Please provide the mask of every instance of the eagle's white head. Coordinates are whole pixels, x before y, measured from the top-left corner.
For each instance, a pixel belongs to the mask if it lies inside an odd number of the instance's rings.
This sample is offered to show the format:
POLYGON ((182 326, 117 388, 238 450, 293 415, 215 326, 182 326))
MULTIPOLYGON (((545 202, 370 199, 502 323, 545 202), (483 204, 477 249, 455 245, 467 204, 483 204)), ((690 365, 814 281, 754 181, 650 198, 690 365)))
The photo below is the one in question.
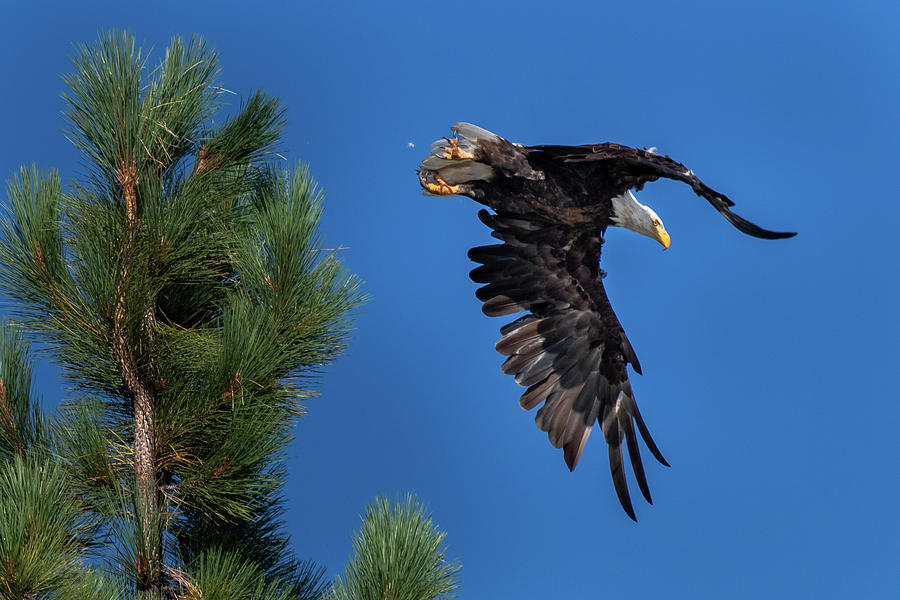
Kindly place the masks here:
POLYGON ((661 243, 665 249, 670 246, 670 237, 658 215, 649 207, 638 202, 630 190, 612 199, 613 211, 611 218, 614 225, 626 228, 654 239, 661 243))

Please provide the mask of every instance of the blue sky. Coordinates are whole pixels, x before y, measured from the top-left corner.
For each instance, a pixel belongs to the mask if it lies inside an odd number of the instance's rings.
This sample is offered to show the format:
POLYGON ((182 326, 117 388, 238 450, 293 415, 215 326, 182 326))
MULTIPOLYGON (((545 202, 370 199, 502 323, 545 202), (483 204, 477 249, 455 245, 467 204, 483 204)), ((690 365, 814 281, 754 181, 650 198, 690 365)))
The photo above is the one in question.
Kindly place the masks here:
MULTIPOLYGON (((5 177, 22 163, 58 167, 68 179, 78 174, 78 156, 62 135, 61 79, 75 43, 95 40, 100 28, 128 28, 160 57, 173 34, 200 34, 220 49, 224 86, 245 97, 259 87, 283 100, 290 112, 282 153, 307 162, 327 194, 323 231, 327 246, 348 246, 341 256, 365 281, 372 301, 361 311, 349 350, 327 373, 292 446, 286 515, 298 554, 318 559, 333 575, 344 566, 363 506, 378 494, 416 491, 448 534, 450 554, 462 561, 462 599, 587 597, 797 598, 892 598, 900 589, 900 448, 898 226, 900 219, 900 5, 889 2, 843 3, 573 2, 561 7, 523 1, 496 3, 275 3, 155 4, 151 14, 128 4, 21 3, 1 19, 0 169, 5 177), (505 319, 488 319, 479 311, 465 251, 491 240, 470 199, 422 197, 414 172, 430 144, 458 120, 472 121, 518 142, 574 144, 607 141, 659 148, 736 201, 738 213, 768 228, 800 231, 793 240, 769 242, 742 236, 683 185, 665 181, 648 185, 638 198, 658 211, 673 239, 670 250, 628 231, 610 231, 602 260, 608 293, 645 369, 632 379, 641 410, 672 468, 663 468, 645 454, 654 507, 636 498, 637 524, 631 522, 616 503, 601 436, 595 432, 574 474, 516 402, 521 390, 501 372, 493 344, 505 319)), ((64 391, 52 365, 40 366, 40 387, 51 401, 64 391)))

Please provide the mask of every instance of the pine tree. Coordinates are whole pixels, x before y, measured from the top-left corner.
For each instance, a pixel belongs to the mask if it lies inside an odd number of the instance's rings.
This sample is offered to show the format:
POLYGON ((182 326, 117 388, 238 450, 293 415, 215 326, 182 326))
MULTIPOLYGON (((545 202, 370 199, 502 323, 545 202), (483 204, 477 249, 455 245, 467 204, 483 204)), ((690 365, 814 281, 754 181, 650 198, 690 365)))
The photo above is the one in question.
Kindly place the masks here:
POLYGON ((56 172, 22 168, 9 184, 7 213, 0 222, 0 287, 19 328, 47 348, 72 387, 72 395, 53 418, 44 418, 29 388, 31 369, 24 340, 6 326, 0 332, 0 594, 19 600, 40 597, 79 598, 313 598, 322 594, 321 569, 292 555, 280 521, 284 448, 317 375, 345 346, 352 310, 362 301, 357 283, 334 254, 322 249, 316 234, 323 200, 306 168, 280 169, 275 151, 285 114, 277 101, 257 92, 225 119, 216 53, 200 40, 173 40, 160 64, 152 68, 130 34, 111 33, 80 49, 65 80, 69 140, 82 152, 86 175, 64 189, 56 172))
POLYGON ((343 574, 336 579, 326 600, 451 600, 457 587, 458 563, 446 560, 446 551, 443 545, 445 534, 436 527, 422 505, 411 495, 402 502, 391 502, 380 496, 367 508, 362 526, 353 539, 353 555, 343 574))

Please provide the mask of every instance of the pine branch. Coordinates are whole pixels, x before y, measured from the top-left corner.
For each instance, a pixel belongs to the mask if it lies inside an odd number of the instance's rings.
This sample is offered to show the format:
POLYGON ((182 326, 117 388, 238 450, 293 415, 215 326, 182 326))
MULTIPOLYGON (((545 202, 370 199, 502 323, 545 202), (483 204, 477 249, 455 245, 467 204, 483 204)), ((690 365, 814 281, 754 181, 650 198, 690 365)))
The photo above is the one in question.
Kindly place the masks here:
POLYGON ((336 579, 327 600, 450 600, 457 588, 458 563, 446 561, 443 543, 445 534, 436 527, 415 498, 410 495, 402 502, 390 502, 381 496, 367 507, 362 527, 353 540, 353 555, 343 574, 336 579))
POLYGON ((213 548, 203 553, 192 563, 193 581, 185 580, 180 596, 185 600, 231 600, 235 598, 250 600, 313 600, 321 597, 321 572, 308 574, 308 579, 299 589, 295 586, 286 586, 280 582, 269 579, 257 565, 233 551, 229 552, 218 548, 213 548))
POLYGON ((12 460, 15 455, 22 459, 48 456, 50 448, 49 433, 39 405, 39 399, 33 396, 31 388, 33 367, 29 354, 29 346, 19 334, 6 323, 0 323, 0 460, 12 460))
POLYGON ((78 502, 71 488, 63 464, 49 460, 32 462, 17 456, 12 461, 0 463, 0 595, 11 598, 42 597, 63 588, 80 569, 81 537, 84 527, 78 502))

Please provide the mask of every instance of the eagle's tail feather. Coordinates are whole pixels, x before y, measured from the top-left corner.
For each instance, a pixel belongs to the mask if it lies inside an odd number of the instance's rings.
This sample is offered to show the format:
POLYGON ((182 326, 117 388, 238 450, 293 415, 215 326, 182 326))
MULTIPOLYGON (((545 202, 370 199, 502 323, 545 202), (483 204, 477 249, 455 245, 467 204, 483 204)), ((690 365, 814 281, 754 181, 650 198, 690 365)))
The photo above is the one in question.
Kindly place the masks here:
POLYGON ((457 123, 451 128, 456 137, 451 138, 443 138, 432 143, 430 147, 430 155, 421 163, 419 173, 423 193, 430 195, 473 195, 473 182, 482 181, 490 181, 495 175, 494 169, 488 164, 482 161, 483 152, 479 142, 485 140, 500 140, 497 136, 479 127, 466 123, 457 123))
POLYGON ((501 138, 494 133, 470 123, 462 122, 456 122, 451 127, 451 131, 457 136, 469 143, 475 143, 480 140, 489 140, 496 141, 501 138))
POLYGON ((421 163, 421 170, 425 173, 434 173, 450 185, 480 180, 487 181, 491 180, 494 174, 493 170, 489 165, 472 160, 452 160, 430 156, 421 163))

